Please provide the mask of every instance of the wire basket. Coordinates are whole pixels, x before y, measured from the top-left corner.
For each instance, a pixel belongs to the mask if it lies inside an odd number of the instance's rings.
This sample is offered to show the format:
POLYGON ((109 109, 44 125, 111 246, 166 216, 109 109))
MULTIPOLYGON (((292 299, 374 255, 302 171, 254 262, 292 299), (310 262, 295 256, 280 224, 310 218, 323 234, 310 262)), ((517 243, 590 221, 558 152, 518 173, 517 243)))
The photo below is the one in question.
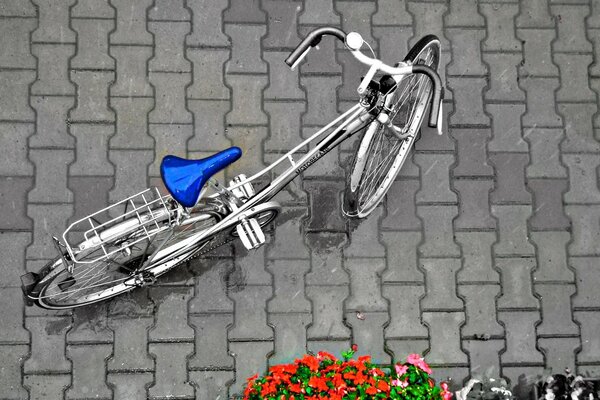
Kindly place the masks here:
POLYGON ((157 188, 150 188, 87 216, 75 222, 68 227, 63 234, 63 240, 68 253, 74 263, 93 263, 105 259, 118 252, 126 251, 136 244, 146 240, 151 240, 154 235, 171 227, 176 215, 173 208, 170 196, 162 196, 157 188), (79 240, 69 240, 68 237, 74 237, 79 240))

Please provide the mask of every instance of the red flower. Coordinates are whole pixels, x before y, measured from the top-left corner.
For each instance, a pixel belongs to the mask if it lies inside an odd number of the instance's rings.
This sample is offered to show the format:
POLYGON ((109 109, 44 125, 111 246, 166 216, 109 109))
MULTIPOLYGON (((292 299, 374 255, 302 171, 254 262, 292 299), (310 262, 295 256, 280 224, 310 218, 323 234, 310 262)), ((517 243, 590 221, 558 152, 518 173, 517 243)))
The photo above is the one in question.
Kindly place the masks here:
POLYGON ((354 350, 354 352, 358 351, 358 346, 356 344, 352 344, 351 348, 353 352, 354 350))
POLYGON ((375 387, 371 386, 370 386, 366 389, 366 393, 370 395, 375 395, 377 393, 377 389, 375 387))
POLYGON ((316 376, 312 376, 309 380, 308 385, 311 387, 315 388, 319 391, 328 391, 329 387, 327 386, 326 382, 322 377, 316 376))
POLYGON ((379 380, 377 383, 376 388, 384 392, 389 392, 390 388, 389 384, 384 380, 379 380))

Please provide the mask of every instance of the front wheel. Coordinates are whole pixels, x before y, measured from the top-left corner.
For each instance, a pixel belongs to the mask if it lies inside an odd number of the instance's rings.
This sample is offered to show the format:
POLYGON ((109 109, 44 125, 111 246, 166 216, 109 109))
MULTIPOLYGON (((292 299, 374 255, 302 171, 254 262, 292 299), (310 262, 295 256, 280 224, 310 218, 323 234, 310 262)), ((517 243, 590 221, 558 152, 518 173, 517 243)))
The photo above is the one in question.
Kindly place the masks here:
MULTIPOLYGON (((427 106, 432 95, 432 83, 424 74, 411 74, 402 77, 398 83, 385 95, 382 111, 386 113, 394 128, 375 120, 369 124, 361 140, 353 161, 344 196, 343 211, 348 217, 364 218, 374 210, 384 197, 400 170, 415 141, 423 120, 427 106)), ((414 45, 403 61, 415 64, 424 64, 437 71, 440 55, 440 41, 435 35, 427 35, 414 45)))

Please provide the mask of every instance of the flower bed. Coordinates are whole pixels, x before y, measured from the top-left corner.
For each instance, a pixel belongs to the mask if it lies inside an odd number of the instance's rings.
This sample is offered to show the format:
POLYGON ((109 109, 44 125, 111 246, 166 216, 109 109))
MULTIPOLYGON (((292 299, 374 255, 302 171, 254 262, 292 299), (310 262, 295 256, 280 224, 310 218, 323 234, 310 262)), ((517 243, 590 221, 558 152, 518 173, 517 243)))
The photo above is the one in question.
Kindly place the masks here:
POLYGON ((543 379, 534 386, 534 399, 539 400, 596 400, 600 399, 600 378, 592 378, 573 375, 569 369, 565 369, 565 374, 557 374, 551 375, 543 379))
POLYGON ((439 400, 448 400, 452 398, 447 385, 442 382, 438 387, 430 377, 431 369, 418 354, 409 355, 405 363, 398 363, 391 368, 380 368, 371 363, 370 356, 363 356, 353 359, 357 347, 353 346, 352 350, 342 353, 342 360, 326 352, 319 352, 316 356, 306 355, 292 364, 278 365, 271 367, 266 375, 259 378, 258 374, 248 379, 248 383, 244 393, 244 400, 312 400, 325 399, 334 400, 367 399, 439 400))

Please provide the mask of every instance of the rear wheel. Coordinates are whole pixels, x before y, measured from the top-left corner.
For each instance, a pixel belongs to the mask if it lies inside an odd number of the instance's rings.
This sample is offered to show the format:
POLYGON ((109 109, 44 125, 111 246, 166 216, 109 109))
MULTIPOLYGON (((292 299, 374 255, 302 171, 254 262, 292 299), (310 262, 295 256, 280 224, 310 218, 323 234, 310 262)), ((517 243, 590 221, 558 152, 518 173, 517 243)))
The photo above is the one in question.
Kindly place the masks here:
MULTIPOLYGON (((413 145, 422 123, 432 92, 432 84, 427 76, 420 74, 411 74, 403 77, 386 97, 384 111, 396 129, 383 124, 376 120, 369 124, 356 152, 346 187, 343 208, 346 216, 361 218, 368 216, 378 205, 391 186, 413 145)), ((415 44, 403 61, 415 64, 423 64, 437 70, 440 56, 440 41, 435 35, 427 35, 415 44)))

